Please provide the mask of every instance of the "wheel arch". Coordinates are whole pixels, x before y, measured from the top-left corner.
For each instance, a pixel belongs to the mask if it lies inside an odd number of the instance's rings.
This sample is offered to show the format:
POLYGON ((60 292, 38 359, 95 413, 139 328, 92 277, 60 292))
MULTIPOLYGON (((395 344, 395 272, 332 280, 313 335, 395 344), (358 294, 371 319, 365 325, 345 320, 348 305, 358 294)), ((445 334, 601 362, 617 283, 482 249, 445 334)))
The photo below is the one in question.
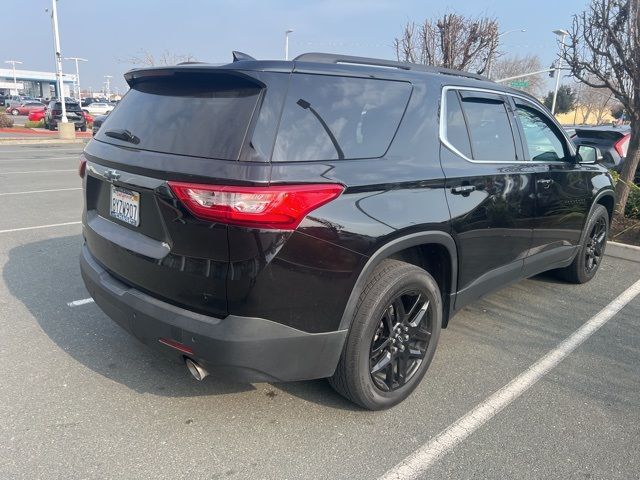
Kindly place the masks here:
MULTIPOLYGON (((440 231, 430 231, 410 234, 391 240, 376 250, 369 258, 360 272, 349 297, 340 324, 340 330, 350 328, 351 323, 357 303, 369 277, 382 260, 389 258, 408 260, 402 255, 417 248, 423 249, 432 246, 439 248, 447 253, 448 267, 447 272, 448 276, 445 281, 448 288, 441 292, 443 297, 443 323, 441 327, 445 328, 453 309, 455 294, 457 290, 457 283, 458 261, 456 243, 448 233, 440 231)), ((417 261, 408 262, 424 268, 424 264, 417 261)), ((440 287, 443 279, 437 280, 440 287)))
POLYGON ((597 194, 592 205, 589 214, 589 218, 597 204, 604 206, 608 212, 610 222, 613 218, 613 215, 615 203, 615 194, 613 190, 606 189, 597 194))

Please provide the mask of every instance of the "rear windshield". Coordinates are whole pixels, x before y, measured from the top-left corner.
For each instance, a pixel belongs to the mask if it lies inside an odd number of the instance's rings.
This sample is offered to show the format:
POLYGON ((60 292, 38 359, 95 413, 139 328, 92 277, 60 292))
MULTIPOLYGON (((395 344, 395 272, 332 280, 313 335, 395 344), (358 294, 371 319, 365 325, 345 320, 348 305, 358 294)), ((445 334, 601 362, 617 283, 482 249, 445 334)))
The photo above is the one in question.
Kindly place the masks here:
POLYGON ((276 161, 301 161, 381 157, 385 154, 398 127, 413 88, 410 83, 395 81, 316 75, 295 74, 292 78, 291 85, 286 99, 272 159, 276 161))
MULTIPOLYGON (((68 111, 73 111, 78 112, 76 111, 81 111, 80 106, 76 103, 65 103, 65 109, 68 111)), ((56 102, 54 108, 54 109, 59 110, 61 110, 62 106, 61 102, 56 102)))
POLYGON ((225 73, 201 74, 189 73, 167 77, 140 78, 105 120, 96 138, 101 141, 126 146, 133 146, 130 142, 109 136, 109 132, 127 130, 136 140, 135 148, 173 154, 230 160, 237 160, 253 115, 262 87, 249 79, 225 73))

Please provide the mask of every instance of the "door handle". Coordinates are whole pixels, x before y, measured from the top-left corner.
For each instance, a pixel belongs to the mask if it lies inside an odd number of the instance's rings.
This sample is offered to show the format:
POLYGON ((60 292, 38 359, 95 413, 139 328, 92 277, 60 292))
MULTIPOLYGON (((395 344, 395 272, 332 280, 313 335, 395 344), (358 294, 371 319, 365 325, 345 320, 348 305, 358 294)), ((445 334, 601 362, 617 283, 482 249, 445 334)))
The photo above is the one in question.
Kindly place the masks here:
POLYGON ((551 179, 539 179, 538 181, 537 179, 537 184, 541 185, 543 188, 547 189, 555 182, 551 179))
POLYGON ((477 188, 473 185, 460 185, 462 186, 457 186, 452 188, 451 191, 453 194, 462 195, 468 195, 476 189, 477 188))

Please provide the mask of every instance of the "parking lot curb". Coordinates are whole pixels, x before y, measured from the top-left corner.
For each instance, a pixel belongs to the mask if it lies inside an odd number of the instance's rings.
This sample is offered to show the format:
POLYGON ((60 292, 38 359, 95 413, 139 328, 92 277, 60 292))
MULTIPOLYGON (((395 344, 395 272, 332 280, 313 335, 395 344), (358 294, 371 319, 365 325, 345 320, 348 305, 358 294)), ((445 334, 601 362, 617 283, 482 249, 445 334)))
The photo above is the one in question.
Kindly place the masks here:
POLYGON ((25 145, 48 144, 81 144, 86 143, 86 139, 81 138, 71 139, 43 138, 28 139, 22 138, 0 138, 0 145, 25 145))
POLYGON ((636 246, 629 245, 621 243, 608 241, 606 249, 605 254, 609 256, 622 259, 640 263, 640 247, 636 246))

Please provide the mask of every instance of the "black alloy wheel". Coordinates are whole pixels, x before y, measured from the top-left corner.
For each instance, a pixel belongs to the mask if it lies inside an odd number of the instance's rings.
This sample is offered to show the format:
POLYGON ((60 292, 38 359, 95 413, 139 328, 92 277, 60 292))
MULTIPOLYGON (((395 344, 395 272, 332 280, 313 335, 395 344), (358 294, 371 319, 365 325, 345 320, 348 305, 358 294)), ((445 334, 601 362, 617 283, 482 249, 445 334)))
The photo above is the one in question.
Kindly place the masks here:
POLYGON ((423 294, 415 291, 401 294, 390 303, 384 312, 371 342, 370 353, 370 372, 373 382, 380 390, 388 392, 393 391, 405 385, 417 372, 425 356, 431 335, 432 327, 430 308, 430 300, 423 294))
POLYGON ((605 218, 599 217, 593 226, 589 234, 585 248, 585 270, 588 275, 595 271, 600 263, 604 252, 604 247, 606 243, 607 230, 607 226, 605 218))
POLYGON ((395 259, 385 259, 371 273, 358 298, 343 351, 334 375, 329 379, 330 384, 343 396, 367 409, 378 410, 389 408, 399 403, 410 395, 423 378, 434 356, 442 324, 443 312, 442 296, 437 282, 427 271, 417 266, 395 259))

